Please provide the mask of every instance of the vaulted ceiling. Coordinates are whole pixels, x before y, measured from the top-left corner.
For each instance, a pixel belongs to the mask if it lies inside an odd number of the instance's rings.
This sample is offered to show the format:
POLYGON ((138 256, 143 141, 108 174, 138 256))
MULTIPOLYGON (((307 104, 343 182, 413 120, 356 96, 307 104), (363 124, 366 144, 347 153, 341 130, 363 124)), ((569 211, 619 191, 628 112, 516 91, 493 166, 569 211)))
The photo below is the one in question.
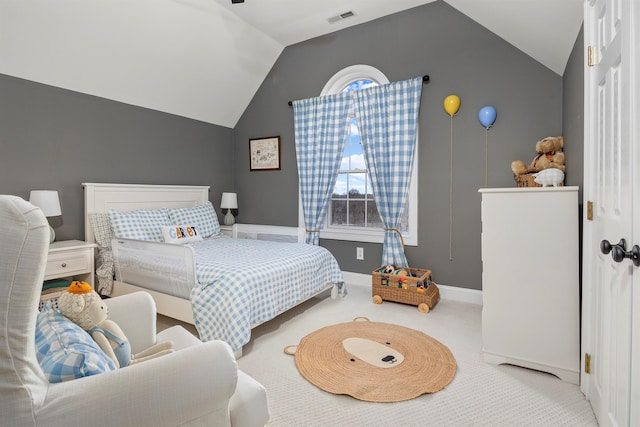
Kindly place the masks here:
MULTIPOLYGON (((318 36, 437 0, 248 0, 234 5, 228 0, 0 0, 0 73, 228 127, 234 127, 263 80, 285 47, 318 36), (351 17, 343 19, 339 16, 351 13, 351 17)), ((558 74, 562 75, 582 23, 582 0, 442 0, 493 32, 558 74)))

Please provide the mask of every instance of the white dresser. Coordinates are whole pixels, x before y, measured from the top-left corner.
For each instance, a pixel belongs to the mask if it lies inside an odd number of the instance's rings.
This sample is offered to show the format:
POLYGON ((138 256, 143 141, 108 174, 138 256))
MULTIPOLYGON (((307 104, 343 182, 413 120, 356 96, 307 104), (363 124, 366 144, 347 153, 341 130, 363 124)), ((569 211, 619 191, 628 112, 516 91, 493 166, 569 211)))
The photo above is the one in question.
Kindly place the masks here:
POLYGON ((502 188, 480 189, 482 196, 482 235, 483 291, 482 330, 484 361, 494 364, 507 363, 551 373, 568 382, 578 384, 580 359, 579 301, 579 236, 578 187, 545 187, 541 188, 502 188))

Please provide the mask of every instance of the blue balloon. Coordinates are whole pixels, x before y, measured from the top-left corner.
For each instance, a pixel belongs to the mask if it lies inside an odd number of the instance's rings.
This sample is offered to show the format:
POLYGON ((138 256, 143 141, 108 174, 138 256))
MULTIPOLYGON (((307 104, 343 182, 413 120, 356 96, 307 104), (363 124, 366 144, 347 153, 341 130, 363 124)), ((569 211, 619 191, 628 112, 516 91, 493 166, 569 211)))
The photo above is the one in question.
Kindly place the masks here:
POLYGON ((497 114, 496 109, 492 106, 486 106, 481 108, 478 114, 478 118, 480 122, 485 128, 485 129, 489 129, 494 123, 496 119, 497 114))

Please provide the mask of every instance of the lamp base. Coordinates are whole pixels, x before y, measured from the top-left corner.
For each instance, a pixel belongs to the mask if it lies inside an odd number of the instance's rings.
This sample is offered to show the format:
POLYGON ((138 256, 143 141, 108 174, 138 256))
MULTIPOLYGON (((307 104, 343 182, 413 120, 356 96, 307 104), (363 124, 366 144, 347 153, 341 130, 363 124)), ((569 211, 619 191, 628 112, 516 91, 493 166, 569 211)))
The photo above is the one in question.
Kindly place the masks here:
POLYGON ((49 226, 50 230, 50 243, 53 243, 55 240, 55 236, 56 238, 55 232, 53 228, 54 227, 49 226))
POLYGON ((228 209, 226 214, 224 217, 224 224, 227 225, 233 225, 235 222, 235 218, 231 212, 231 209, 228 209))

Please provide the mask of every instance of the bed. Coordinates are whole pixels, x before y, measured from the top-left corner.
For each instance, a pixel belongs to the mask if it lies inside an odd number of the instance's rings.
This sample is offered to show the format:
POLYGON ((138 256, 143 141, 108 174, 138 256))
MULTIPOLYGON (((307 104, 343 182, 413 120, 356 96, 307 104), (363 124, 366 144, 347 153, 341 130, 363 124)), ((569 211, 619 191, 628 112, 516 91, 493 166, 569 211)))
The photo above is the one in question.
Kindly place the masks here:
POLYGON ((192 224, 176 224, 183 218, 190 222, 199 221, 204 208, 213 211, 207 186, 152 185, 83 183, 85 198, 85 240, 99 244, 98 264, 108 265, 106 261, 112 254, 115 279, 108 289, 110 297, 143 290, 151 294, 157 305, 158 313, 195 325, 203 341, 218 339, 228 342, 237 355, 250 339, 252 328, 327 290, 331 290, 332 297, 345 294, 342 274, 335 258, 325 248, 305 244, 276 242, 271 240, 299 240, 300 230, 292 227, 268 227, 266 232, 258 226, 249 226, 243 230, 238 224, 232 228, 233 237, 221 233, 216 217, 213 225, 210 214, 194 227, 200 238, 185 244, 170 244, 171 239, 165 234, 165 240, 155 234, 150 238, 146 233, 155 233, 161 227, 165 232, 166 213, 170 225, 185 227, 192 224), (144 226, 151 225, 140 231, 138 214, 144 214, 144 226), (107 240, 104 229, 112 233, 107 240), (159 228, 155 221, 163 221, 159 228))

